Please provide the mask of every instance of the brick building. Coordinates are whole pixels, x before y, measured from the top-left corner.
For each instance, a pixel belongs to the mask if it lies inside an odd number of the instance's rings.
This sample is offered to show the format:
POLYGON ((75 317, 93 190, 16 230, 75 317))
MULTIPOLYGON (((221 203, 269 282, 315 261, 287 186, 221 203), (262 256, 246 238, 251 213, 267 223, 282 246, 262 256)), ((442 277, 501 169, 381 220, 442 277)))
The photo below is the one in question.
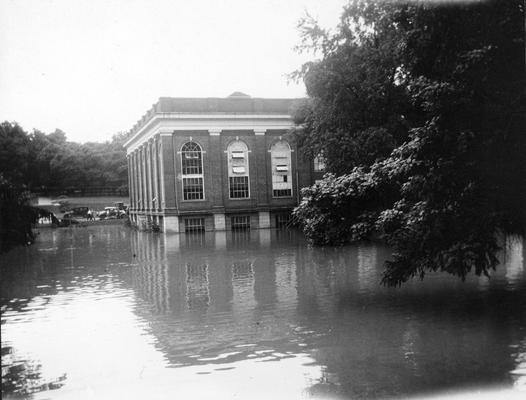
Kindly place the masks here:
POLYGON ((295 99, 273 99, 253 98, 237 92, 226 98, 161 98, 133 128, 129 140, 124 144, 128 159, 130 198, 130 220, 141 229, 151 224, 158 225, 164 232, 181 232, 197 230, 229 230, 237 228, 270 228, 287 222, 292 209, 298 204, 301 188, 312 184, 322 174, 314 170, 314 163, 299 155, 296 144, 288 131, 294 125, 289 111, 295 99))

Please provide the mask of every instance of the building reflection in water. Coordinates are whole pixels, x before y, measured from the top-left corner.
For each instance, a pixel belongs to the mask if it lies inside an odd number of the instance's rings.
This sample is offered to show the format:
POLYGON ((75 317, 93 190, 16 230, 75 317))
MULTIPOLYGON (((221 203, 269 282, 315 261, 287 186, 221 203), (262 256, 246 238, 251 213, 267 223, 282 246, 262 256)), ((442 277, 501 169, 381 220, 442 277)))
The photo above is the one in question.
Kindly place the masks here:
POLYGON ((262 337, 271 341, 285 337, 294 318, 297 293, 296 286, 296 250, 284 248, 276 253, 267 250, 277 240, 276 233, 268 230, 257 231, 223 232, 208 234, 163 235, 141 232, 132 233, 131 247, 136 257, 136 266, 133 270, 133 286, 151 315, 140 310, 142 316, 153 320, 150 324, 161 345, 173 358, 174 365, 190 361, 184 357, 197 353, 213 352, 215 347, 225 345, 235 352, 236 347, 252 338, 262 337), (194 333, 199 339, 192 343, 191 337, 194 333), (283 310, 284 314, 277 316, 275 310, 283 310), (187 344, 184 350, 176 341, 187 344))
POLYGON ((223 364, 271 355, 271 359, 278 360, 307 352, 323 369, 322 379, 312 384, 310 392, 319 394, 325 391, 360 397, 390 396, 395 386, 406 396, 446 387, 460 387, 484 380, 491 384, 508 380, 524 382, 525 343, 521 330, 526 324, 526 317, 517 306, 525 302, 524 288, 524 250, 521 241, 508 248, 507 257, 495 278, 482 289, 476 276, 464 282, 443 274, 429 275, 424 281, 414 280, 397 289, 382 287, 380 283, 384 262, 390 255, 388 248, 376 245, 366 245, 319 249, 309 248, 300 236, 276 231, 225 232, 197 235, 159 235, 144 233, 132 233, 132 248, 137 257, 137 265, 133 273, 133 285, 138 295, 153 310, 151 314, 138 310, 148 321, 160 347, 174 366, 223 364))
POLYGON ((186 299, 189 310, 206 310, 210 302, 208 270, 208 264, 194 264, 188 263, 186 266, 186 274, 187 278, 186 283, 186 299))

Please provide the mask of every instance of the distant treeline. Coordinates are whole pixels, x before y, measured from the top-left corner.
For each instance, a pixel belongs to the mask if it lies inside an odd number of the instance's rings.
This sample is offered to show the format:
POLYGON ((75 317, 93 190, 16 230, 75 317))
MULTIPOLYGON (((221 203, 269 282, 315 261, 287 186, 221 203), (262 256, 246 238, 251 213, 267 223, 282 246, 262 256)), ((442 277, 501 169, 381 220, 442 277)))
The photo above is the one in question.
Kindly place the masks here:
POLYGON ((18 187, 22 186, 27 190, 34 192, 55 194, 66 193, 71 194, 76 191, 84 191, 88 188, 110 188, 114 190, 127 191, 127 167, 125 151, 122 145, 126 138, 124 133, 114 135, 111 140, 103 143, 88 142, 83 144, 67 141, 65 133, 57 129, 54 133, 46 134, 37 130, 26 132, 18 124, 5 121, 0 126, 0 173, 5 180, 18 187))
POLYGON ((67 141, 65 133, 59 130, 47 135, 35 129, 30 133, 26 132, 17 123, 3 122, 0 126, 0 253, 7 251, 16 245, 32 243, 35 237, 31 227, 42 215, 43 211, 28 204, 31 194, 37 193, 53 195, 64 194, 73 195, 80 194, 107 193, 123 195, 127 193, 127 166, 125 154, 122 144, 126 138, 125 134, 114 135, 111 141, 103 143, 89 143, 81 144, 67 141))

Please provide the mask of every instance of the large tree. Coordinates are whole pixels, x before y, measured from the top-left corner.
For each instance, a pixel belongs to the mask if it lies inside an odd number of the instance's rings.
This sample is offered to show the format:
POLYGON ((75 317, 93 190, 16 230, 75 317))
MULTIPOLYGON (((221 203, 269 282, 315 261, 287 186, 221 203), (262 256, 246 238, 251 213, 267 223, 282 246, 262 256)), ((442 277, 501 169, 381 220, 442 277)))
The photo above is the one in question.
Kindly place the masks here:
POLYGON ((524 206, 524 83, 524 10, 522 0, 497 0, 482 2, 435 4, 420 2, 405 3, 355 0, 345 8, 337 31, 329 34, 307 19, 302 23, 303 45, 319 52, 322 59, 303 66, 298 75, 304 78, 309 96, 309 102, 298 109, 297 118, 303 125, 297 136, 311 154, 324 154, 330 173, 323 182, 305 190, 303 201, 295 212, 307 235, 316 244, 330 244, 361 240, 377 233, 393 247, 394 257, 387 265, 383 283, 397 285, 416 275, 423 277, 426 271, 442 270, 464 278, 469 271, 486 274, 497 265, 498 234, 522 233, 524 206))

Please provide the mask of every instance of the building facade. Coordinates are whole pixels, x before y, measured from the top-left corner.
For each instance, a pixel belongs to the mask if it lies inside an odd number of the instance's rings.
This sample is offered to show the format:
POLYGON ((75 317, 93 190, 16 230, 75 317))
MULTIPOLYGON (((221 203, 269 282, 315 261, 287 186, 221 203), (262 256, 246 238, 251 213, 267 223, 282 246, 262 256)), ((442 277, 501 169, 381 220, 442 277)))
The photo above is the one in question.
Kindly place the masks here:
POLYGON ((185 232, 199 230, 229 230, 239 228, 271 228, 287 222, 294 207, 298 204, 301 188, 312 184, 320 175, 314 169, 314 163, 299 154, 296 143, 288 132, 294 126, 289 110, 296 99, 272 99, 252 98, 241 93, 235 93, 227 98, 161 98, 133 128, 129 139, 125 144, 128 162, 130 197, 130 221, 141 229, 157 226, 164 232, 185 232))

